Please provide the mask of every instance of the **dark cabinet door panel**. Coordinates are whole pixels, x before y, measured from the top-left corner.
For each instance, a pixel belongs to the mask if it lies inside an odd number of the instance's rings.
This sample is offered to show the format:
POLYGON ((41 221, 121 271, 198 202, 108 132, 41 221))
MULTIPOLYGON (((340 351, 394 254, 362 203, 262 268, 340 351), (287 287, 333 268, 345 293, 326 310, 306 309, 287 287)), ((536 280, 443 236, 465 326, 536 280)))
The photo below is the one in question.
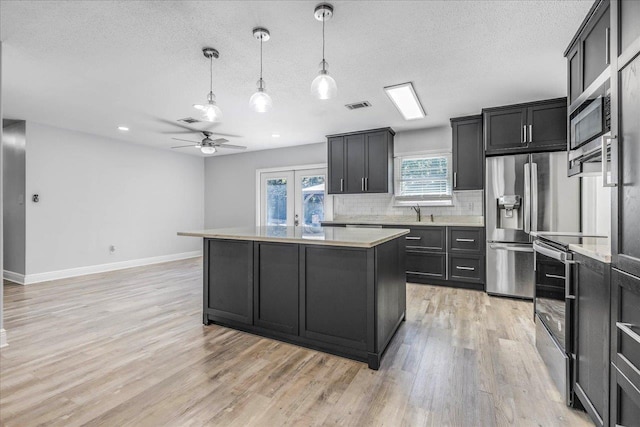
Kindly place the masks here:
POLYGON ((519 149, 526 146, 525 124, 526 120, 526 108, 519 107, 515 108, 507 108, 495 111, 485 112, 484 117, 485 147, 487 154, 509 152, 509 150, 519 149))
POLYGON ((619 5, 619 13, 620 46, 620 50, 619 54, 621 54, 638 39, 640 38, 640 1, 636 0, 620 0, 619 5))
POLYGON ((360 134, 358 135, 350 135, 344 137, 346 146, 346 162, 347 166, 346 171, 346 183, 345 192, 352 193, 359 193, 364 192, 364 188, 365 168, 366 164, 365 159, 365 147, 366 147, 364 135, 360 134))
POLYGON ((611 398, 614 403, 611 409, 611 426, 640 427, 640 392, 636 386, 612 363, 612 383, 611 398))
POLYGON ((609 375, 608 377, 609 354, 609 278, 604 264, 586 257, 576 256, 578 281, 575 291, 576 295, 575 326, 575 348, 576 356, 575 373, 576 385, 579 397, 594 421, 607 419, 609 375))
POLYGON ((566 99, 557 103, 533 106, 528 108, 528 121, 527 129, 529 143, 529 147, 533 149, 543 149, 548 150, 556 148, 562 150, 566 150, 567 146, 567 106, 566 99))
POLYGON ((254 296, 254 324, 266 328, 291 334, 298 334, 298 281, 299 277, 298 266, 298 245, 269 243, 255 243, 255 249, 254 260, 257 260, 255 267, 254 296))
POLYGON ((389 175, 389 157, 388 132, 378 132, 365 134, 366 148, 367 172, 365 178, 365 191, 371 193, 384 193, 388 191, 389 175))
POLYGON ((452 148, 454 179, 454 190, 476 190, 483 189, 483 181, 484 149, 482 141, 482 119, 480 115, 473 119, 461 120, 452 119, 452 148))
POLYGON ((415 250, 407 250, 406 255, 406 271, 408 275, 413 275, 422 276, 426 279, 431 278, 439 279, 443 280, 446 279, 446 254, 442 253, 432 253, 415 250))
POLYGON ((317 340, 365 350, 367 337, 367 250, 361 250, 312 247, 303 247, 304 254, 303 288, 302 303, 301 335, 317 340))
POLYGON ((619 131, 620 165, 618 193, 619 206, 618 221, 618 268, 640 277, 640 228, 637 221, 640 217, 640 119, 640 59, 639 55, 620 72, 620 114, 619 131))
POLYGON ((344 137, 334 137, 328 139, 328 164, 329 186, 329 194, 339 194, 344 192, 345 165, 345 154, 344 137))
POLYGON ((215 270, 216 274, 206 275, 208 282, 205 290, 208 294, 204 300, 208 303, 204 311, 219 317, 247 324, 252 324, 252 305, 251 301, 253 288, 253 242, 215 240, 205 240, 207 261, 205 263, 209 269, 215 270))
POLYGON ((484 239, 484 228, 458 227, 449 227, 449 253, 462 252, 470 252, 479 253, 484 251, 485 244, 484 239))
POLYGON ((608 65, 608 50, 607 43, 610 39, 608 34, 610 25, 609 8, 608 6, 595 17, 594 23, 590 28, 586 30, 582 43, 583 73, 583 90, 587 88, 605 69, 608 65))
POLYGON ((567 54, 568 66, 568 75, 569 99, 571 103, 577 99, 582 92, 581 65, 579 43, 567 54))

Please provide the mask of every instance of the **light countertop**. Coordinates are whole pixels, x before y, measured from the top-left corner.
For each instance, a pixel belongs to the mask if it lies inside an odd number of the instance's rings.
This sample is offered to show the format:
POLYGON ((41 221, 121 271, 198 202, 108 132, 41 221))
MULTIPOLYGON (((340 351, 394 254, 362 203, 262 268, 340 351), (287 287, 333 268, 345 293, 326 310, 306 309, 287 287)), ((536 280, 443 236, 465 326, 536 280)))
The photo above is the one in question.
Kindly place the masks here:
POLYGON ((331 221, 322 221, 323 224, 332 225, 367 225, 404 226, 408 227, 421 226, 439 226, 484 227, 484 218, 481 216, 434 216, 432 222, 430 215, 424 215, 420 222, 416 221, 416 216, 347 216, 337 217, 331 221))
POLYGON ((410 233, 408 229, 383 229, 361 228, 321 227, 295 227, 273 226, 264 226, 262 227, 244 227, 224 228, 182 232, 178 232, 179 236, 226 239, 235 240, 273 242, 296 243, 301 244, 370 248, 410 233))
POLYGON ((595 243, 571 244, 569 246, 569 250, 605 263, 611 263, 612 256, 611 255, 611 248, 610 243, 608 239, 604 240, 606 241, 595 243))

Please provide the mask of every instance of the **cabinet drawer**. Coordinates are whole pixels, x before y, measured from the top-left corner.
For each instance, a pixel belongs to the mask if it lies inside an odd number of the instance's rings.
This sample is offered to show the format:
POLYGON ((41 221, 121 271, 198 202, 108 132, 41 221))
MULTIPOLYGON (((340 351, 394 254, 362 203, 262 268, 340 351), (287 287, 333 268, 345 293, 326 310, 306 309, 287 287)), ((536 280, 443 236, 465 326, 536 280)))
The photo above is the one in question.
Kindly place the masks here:
POLYGON ((419 249, 444 252, 446 249, 446 244, 445 227, 422 227, 418 228, 411 228, 409 234, 405 236, 407 249, 419 249))
POLYGON ((536 280, 537 292, 544 291, 548 291, 552 295, 539 295, 545 297, 550 297, 558 291, 562 294, 564 294, 565 284, 565 265, 557 261, 538 255, 536 270, 536 280))
POLYGON ((638 389, 638 385, 634 385, 615 364, 611 363, 611 370, 613 379, 612 383, 611 398, 612 402, 611 409, 611 419, 610 425, 630 427, 634 427, 640 426, 640 392, 638 389))
POLYGON ((442 279, 446 279, 446 254, 442 253, 436 253, 424 252, 417 250, 407 250, 406 257, 406 273, 421 276, 442 279))
POLYGON ((472 252, 479 253, 483 251, 484 247, 484 229, 480 228, 473 228, 451 227, 449 229, 449 248, 450 252, 472 252))
POLYGON ((475 255, 449 254, 449 280, 456 280, 480 283, 484 282, 484 256, 475 255))
MULTIPOLYGON (((612 271, 612 284, 617 287, 617 297, 613 304, 617 311, 616 322, 612 326, 612 333, 615 334, 615 340, 616 346, 615 351, 616 355, 612 361, 616 362, 619 369, 626 371, 625 366, 628 366, 630 372, 640 369, 640 309, 640 279, 614 269, 612 271)), ((636 386, 640 388, 640 374, 637 378, 636 386)))

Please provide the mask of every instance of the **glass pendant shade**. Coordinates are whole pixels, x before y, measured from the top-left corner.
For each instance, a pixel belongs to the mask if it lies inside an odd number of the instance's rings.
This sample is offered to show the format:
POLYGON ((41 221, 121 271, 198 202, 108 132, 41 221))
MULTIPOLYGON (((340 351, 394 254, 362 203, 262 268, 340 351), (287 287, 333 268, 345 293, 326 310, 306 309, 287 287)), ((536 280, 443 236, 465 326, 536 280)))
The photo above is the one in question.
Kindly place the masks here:
POLYGON ((201 148, 201 152, 205 154, 213 154, 216 152, 216 148, 212 146, 202 146, 201 148))
POLYGON ((326 69, 322 69, 317 77, 313 81, 311 85, 311 94, 319 99, 324 100, 334 98, 337 94, 337 86, 335 81, 328 73, 326 69))
POLYGON ((249 103, 253 110, 260 113, 264 113, 270 111, 272 107, 272 100, 270 96, 264 91, 264 88, 260 87, 251 97, 249 103))
POLYGON ((220 122, 222 119, 222 112, 220 108, 216 105, 214 93, 210 92, 208 96, 208 103, 203 105, 199 104, 195 104, 192 106, 202 112, 202 119, 209 122, 220 122))

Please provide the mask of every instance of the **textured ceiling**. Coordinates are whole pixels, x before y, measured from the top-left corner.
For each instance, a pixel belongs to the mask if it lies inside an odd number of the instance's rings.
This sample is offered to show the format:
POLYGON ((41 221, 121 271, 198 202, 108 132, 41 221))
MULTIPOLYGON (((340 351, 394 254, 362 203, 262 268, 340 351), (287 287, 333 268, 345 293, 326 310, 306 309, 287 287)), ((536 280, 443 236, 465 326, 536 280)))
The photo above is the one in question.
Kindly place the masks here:
POLYGON ((203 45, 218 48, 221 58, 214 61, 214 91, 226 119, 214 130, 243 136, 230 139, 232 144, 244 144, 252 150, 324 141, 325 134, 387 126, 398 131, 447 125, 450 117, 477 113, 484 107, 566 95, 565 61, 561 54, 593 2, 589 1, 335 1, 335 17, 326 24, 326 57, 338 86, 338 98, 319 102, 310 96, 310 84, 316 74, 321 57, 321 24, 313 18, 314 1, 4 1, 0 5, 3 52, 3 102, 7 118, 18 118, 164 148, 177 144, 161 132, 172 129, 154 118, 172 120, 197 114, 191 105, 205 102, 208 89, 208 62, 200 53, 203 45), (383 92, 383 87, 411 80, 428 114, 424 120, 404 121, 383 92), (275 105, 272 113, 258 114, 249 109, 248 100, 255 89, 259 71, 259 43, 250 34, 254 26, 264 26, 271 31, 271 40, 264 44, 264 78, 275 105), (343 104, 367 100, 373 107, 349 112, 343 104), (132 129, 125 134, 115 129, 122 123, 132 129))

